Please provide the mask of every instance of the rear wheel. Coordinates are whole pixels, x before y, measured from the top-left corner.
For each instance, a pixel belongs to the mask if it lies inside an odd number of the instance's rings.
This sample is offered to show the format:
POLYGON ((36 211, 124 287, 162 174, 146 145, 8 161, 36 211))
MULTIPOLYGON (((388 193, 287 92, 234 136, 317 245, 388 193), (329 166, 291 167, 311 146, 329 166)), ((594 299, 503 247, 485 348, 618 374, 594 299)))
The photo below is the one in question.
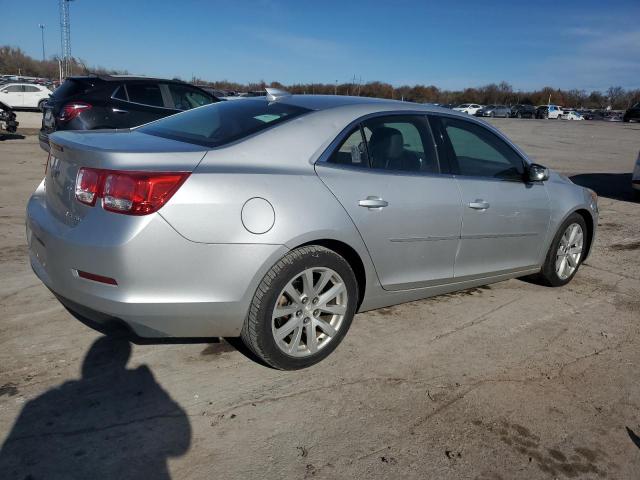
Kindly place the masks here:
POLYGON ((522 113, 520 112, 517 113, 517 118, 521 119, 522 117, 522 113))
POLYGON ((241 334, 243 342, 266 363, 278 369, 291 370, 303 368, 313 365, 328 356, 341 342, 349 328, 356 310, 358 290, 355 274, 346 260, 331 250, 318 246, 307 246, 293 250, 283 257, 264 277, 255 294, 241 334))
POLYGON ((46 103, 46 100, 40 100, 38 104, 38 110, 42 112, 44 111, 44 107, 46 103))
POLYGON ((558 230, 548 252, 539 276, 544 283, 551 286, 562 286, 570 282, 575 275, 583 259, 587 240, 587 232, 585 220, 581 215, 574 213, 565 220, 558 230))

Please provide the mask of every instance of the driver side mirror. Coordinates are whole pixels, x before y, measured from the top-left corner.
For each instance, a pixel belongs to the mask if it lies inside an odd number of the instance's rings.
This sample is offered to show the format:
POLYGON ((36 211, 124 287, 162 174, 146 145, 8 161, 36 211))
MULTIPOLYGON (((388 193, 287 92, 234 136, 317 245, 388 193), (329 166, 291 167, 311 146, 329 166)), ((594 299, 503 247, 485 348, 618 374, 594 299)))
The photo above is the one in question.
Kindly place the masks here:
POLYGON ((549 179, 549 170, 545 167, 541 165, 533 163, 533 164, 529 165, 528 174, 527 174, 529 182, 541 182, 545 181, 549 179))

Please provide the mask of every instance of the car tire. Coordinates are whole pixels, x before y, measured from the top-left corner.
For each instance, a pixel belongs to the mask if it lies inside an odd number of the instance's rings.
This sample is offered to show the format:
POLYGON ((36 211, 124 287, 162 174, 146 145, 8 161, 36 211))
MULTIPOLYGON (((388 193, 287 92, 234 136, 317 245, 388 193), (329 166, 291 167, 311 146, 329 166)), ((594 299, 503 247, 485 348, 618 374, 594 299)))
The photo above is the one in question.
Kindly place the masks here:
POLYGON ((38 107, 37 107, 40 112, 42 112, 44 111, 44 107, 46 103, 46 100, 42 100, 38 102, 38 107))
POLYGON ((521 119, 522 117, 522 113, 520 112, 518 112, 516 116, 517 116, 517 118, 521 119))
POLYGON ((581 264, 585 254, 588 243, 588 232, 584 218, 579 213, 573 213, 564 221, 558 229, 545 258, 545 261, 537 278, 543 283, 549 286, 556 287, 565 285, 570 282, 577 272, 581 264), (578 242, 580 245, 580 254, 577 256, 567 252, 576 251, 578 242), (573 230, 576 226, 580 229, 576 232, 576 236, 572 239, 571 237, 573 230), (567 266, 571 268, 565 270, 567 266), (580 238, 577 234, 581 234, 580 238))
POLYGON ((308 367, 324 359, 340 344, 351 324, 357 307, 359 291, 355 274, 347 261, 334 251, 320 246, 311 245, 298 248, 289 252, 266 273, 256 291, 241 333, 242 342, 266 364, 280 370, 294 370, 308 367), (284 314, 276 317, 277 313, 284 314))

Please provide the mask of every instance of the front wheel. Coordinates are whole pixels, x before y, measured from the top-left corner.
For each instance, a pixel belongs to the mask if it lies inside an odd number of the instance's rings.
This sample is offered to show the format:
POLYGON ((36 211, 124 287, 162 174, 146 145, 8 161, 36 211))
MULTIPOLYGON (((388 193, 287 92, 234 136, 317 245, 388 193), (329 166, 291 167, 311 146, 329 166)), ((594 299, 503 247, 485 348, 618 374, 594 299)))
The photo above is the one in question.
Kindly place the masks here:
POLYGON ((253 298, 248 316, 244 324, 241 335, 243 342, 262 360, 273 367, 284 370, 293 370, 308 367, 327 357, 343 339, 351 324, 358 301, 358 287, 355 275, 348 262, 334 251, 318 246, 306 246, 291 251, 272 267, 262 280, 253 298))
POLYGON ((562 286, 570 282, 575 275, 579 267, 582 262, 585 251, 587 236, 586 224, 584 218, 577 213, 573 213, 563 223, 558 230, 548 252, 539 276, 543 282, 550 286, 562 286))

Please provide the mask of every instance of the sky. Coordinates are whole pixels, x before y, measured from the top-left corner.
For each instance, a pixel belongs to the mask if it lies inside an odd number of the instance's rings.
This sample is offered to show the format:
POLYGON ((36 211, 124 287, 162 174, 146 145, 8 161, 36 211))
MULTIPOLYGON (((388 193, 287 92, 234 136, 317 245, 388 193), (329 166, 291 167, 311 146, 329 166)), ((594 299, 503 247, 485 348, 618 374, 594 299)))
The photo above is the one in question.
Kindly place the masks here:
MULTIPOLYGON (((605 90, 609 87, 640 88, 640 0, 508 0, 386 1, 280 0, 232 1, 160 0, 75 0, 70 4, 72 54, 92 66, 127 70, 133 74, 189 79, 193 76, 206 80, 226 80, 239 82, 276 81, 283 83, 349 83, 354 76, 364 82, 378 80, 395 86, 421 84, 456 90, 505 80, 517 90, 537 89, 547 85, 565 89, 605 90)), ((0 44, 19 47, 32 57, 41 58, 42 50, 39 22, 45 24, 45 47, 47 56, 60 53, 58 0, 0 0, 0 44)))

